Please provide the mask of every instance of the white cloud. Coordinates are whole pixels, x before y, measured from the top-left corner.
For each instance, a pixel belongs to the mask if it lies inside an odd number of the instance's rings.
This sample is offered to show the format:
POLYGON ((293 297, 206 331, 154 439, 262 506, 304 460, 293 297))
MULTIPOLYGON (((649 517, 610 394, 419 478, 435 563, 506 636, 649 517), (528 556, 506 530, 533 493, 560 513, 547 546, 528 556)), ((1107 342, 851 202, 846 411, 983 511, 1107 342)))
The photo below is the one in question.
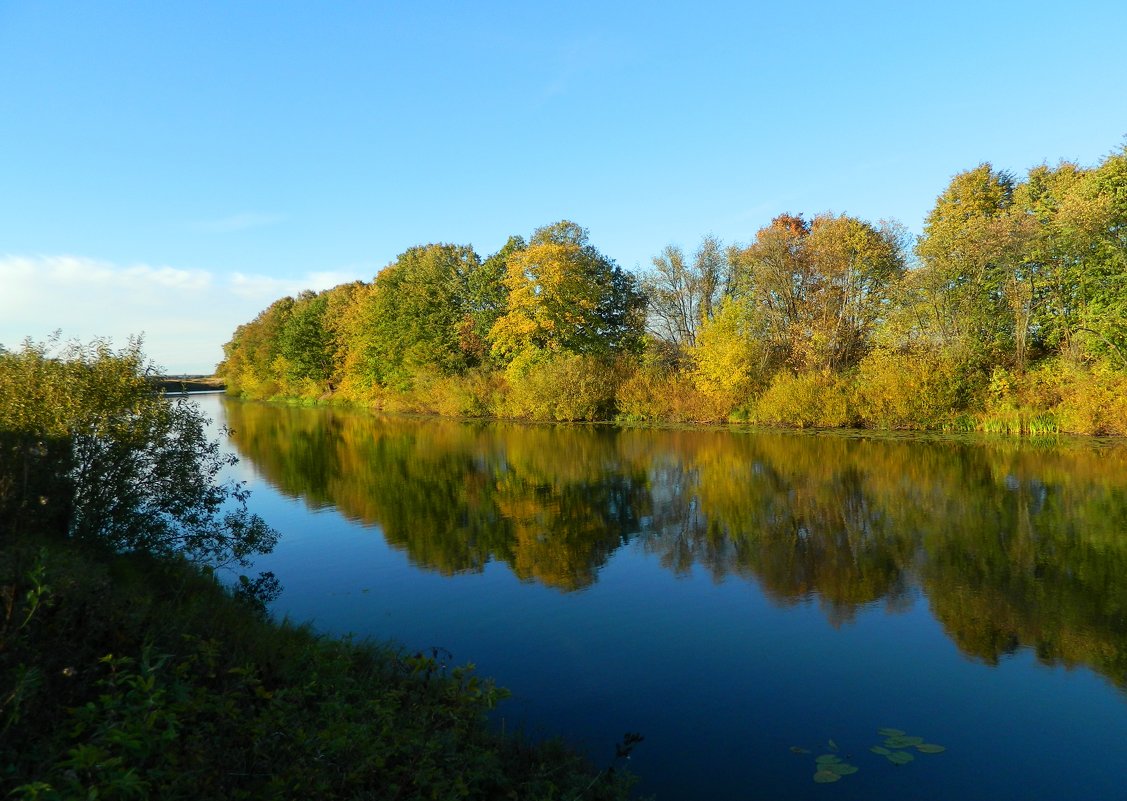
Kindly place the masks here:
POLYGON ((337 271, 312 272, 300 278, 279 278, 271 276, 239 273, 233 273, 230 278, 230 288, 234 294, 250 299, 264 300, 268 303, 276 299, 289 295, 295 295, 304 290, 321 291, 348 281, 356 280, 356 274, 337 271))
POLYGON ((238 325, 250 321, 273 300, 306 289, 322 290, 357 277, 356 273, 316 272, 299 277, 283 279, 237 273, 226 275, 204 270, 191 270, 142 264, 125 266, 76 256, 46 256, 0 255, 0 344, 12 349, 27 337, 42 341, 56 330, 61 330, 64 338, 87 341, 95 337, 109 337, 115 344, 124 346, 130 336, 144 335, 145 353, 159 365, 175 373, 209 373, 222 357, 222 347, 238 325))

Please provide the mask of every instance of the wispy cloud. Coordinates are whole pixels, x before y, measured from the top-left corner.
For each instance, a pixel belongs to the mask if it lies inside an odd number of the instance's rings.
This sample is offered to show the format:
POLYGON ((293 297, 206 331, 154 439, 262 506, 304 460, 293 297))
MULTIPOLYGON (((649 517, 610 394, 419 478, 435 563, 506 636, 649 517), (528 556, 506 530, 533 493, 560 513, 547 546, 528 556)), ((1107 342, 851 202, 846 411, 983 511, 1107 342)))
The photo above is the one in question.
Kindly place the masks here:
POLYGON ((272 226, 281 223, 287 218, 283 215, 257 212, 243 212, 216 219, 197 221, 190 224, 196 230, 215 233, 227 233, 272 226))
POLYGON ((290 278, 241 274, 220 274, 212 271, 143 264, 123 265, 71 255, 51 256, 0 255, 0 344, 12 348, 29 336, 40 341, 59 329, 65 338, 86 340, 103 336, 123 345, 131 335, 144 335, 146 353, 159 364, 175 372, 209 372, 222 356, 221 347, 237 326, 250 320, 275 299, 307 289, 322 290, 359 277, 356 273, 321 271, 290 278))
POLYGON ((338 271, 320 271, 309 273, 298 278, 280 278, 255 274, 233 273, 229 280, 230 291, 240 297, 260 299, 275 299, 289 295, 295 295, 304 290, 321 291, 358 278, 355 273, 338 271))

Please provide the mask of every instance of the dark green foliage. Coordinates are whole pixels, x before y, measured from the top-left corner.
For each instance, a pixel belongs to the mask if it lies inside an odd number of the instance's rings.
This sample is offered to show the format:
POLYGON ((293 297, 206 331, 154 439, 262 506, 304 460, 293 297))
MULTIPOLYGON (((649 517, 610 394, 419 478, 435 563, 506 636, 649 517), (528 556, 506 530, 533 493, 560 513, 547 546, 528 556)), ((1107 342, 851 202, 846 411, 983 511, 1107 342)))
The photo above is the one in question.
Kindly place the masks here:
POLYGON ((293 304, 278 335, 278 352, 286 361, 286 378, 292 381, 307 379, 317 382, 327 382, 331 376, 333 364, 333 342, 325 320, 328 295, 307 291, 301 293, 293 304))
POLYGON ((359 309, 363 322, 356 344, 360 366, 381 385, 408 389, 419 370, 432 370, 444 374, 458 373, 480 361, 485 352, 484 344, 475 341, 479 329, 504 301, 489 294, 495 288, 476 274, 483 268, 480 259, 471 247, 442 244, 432 244, 407 250, 377 276, 367 300, 359 309))
POLYGON ((304 628, 270 623, 252 606, 230 596, 213 578, 179 559, 157 560, 142 554, 109 557, 61 543, 39 546, 8 543, 0 551, 0 792, 18 798, 271 798, 624 798, 624 777, 607 774, 595 779, 575 755, 555 745, 533 747, 490 734, 484 715, 506 694, 467 668, 448 667, 442 653, 406 654, 388 647, 321 638, 304 628))

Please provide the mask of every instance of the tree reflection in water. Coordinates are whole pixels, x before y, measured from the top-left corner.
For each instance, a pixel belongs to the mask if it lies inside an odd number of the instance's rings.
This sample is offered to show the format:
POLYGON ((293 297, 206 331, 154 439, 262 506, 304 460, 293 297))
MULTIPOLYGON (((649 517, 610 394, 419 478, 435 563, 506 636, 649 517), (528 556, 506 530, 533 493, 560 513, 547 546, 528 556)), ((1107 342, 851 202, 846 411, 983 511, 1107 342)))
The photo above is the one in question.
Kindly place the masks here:
POLYGON ((278 489, 315 507, 332 505, 349 518, 380 528, 390 545, 405 551, 415 565, 447 574, 481 570, 490 560, 505 562, 518 577, 569 592, 588 587, 615 550, 632 542, 673 571, 708 570, 718 581, 733 576, 755 580, 776 603, 792 604, 815 598, 835 624, 848 622, 863 605, 880 602, 895 610, 923 591, 934 615, 965 654, 992 663, 1021 646, 1030 646, 1045 664, 1087 665, 1121 686, 1127 686, 1127 445, 1067 439, 1048 445, 1028 441, 765 432, 620 430, 604 427, 487 424, 428 419, 381 418, 339 409, 309 409, 228 401, 226 411, 238 450, 278 489))

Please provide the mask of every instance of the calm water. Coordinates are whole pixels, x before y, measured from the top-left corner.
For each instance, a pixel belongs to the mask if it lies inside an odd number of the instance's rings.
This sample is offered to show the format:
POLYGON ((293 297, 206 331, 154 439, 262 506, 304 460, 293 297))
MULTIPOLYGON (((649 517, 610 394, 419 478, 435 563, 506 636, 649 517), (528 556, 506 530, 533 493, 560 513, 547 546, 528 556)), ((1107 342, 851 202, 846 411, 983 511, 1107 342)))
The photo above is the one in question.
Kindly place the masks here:
POLYGON ((231 426, 254 508, 285 534, 277 550, 257 567, 275 571, 286 588, 274 611, 332 632, 392 638, 415 650, 438 646, 512 690, 497 723, 538 735, 563 735, 606 766, 625 731, 645 735, 628 766, 643 778, 638 791, 665 799, 1126 799, 1127 783, 1127 444, 1065 441, 1052 448, 1024 442, 713 431, 618 431, 607 428, 476 425, 434 420, 380 420, 358 413, 245 404, 210 395, 199 400, 208 413, 231 426), (893 727, 947 748, 898 766, 868 749, 883 742, 881 727, 893 727), (860 769, 830 785, 813 783, 818 754, 833 754, 860 769))

